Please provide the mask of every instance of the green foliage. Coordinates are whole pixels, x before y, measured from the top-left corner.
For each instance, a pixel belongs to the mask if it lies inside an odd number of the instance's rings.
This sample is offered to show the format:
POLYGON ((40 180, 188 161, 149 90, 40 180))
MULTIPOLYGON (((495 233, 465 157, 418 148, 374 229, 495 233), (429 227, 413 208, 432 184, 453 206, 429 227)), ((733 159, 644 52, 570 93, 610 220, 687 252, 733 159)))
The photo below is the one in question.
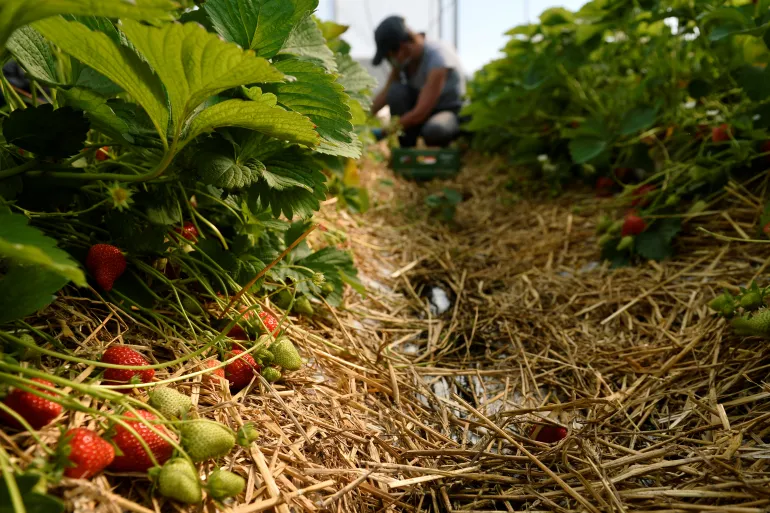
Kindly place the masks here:
MULTIPOLYGON (((167 0, 118 1, 62 0, 32 4, 11 0, 0 4, 0 42, 26 71, 37 97, 7 96, 0 145, 0 293, 0 322, 17 319, 50 303, 59 289, 70 282, 84 287, 86 278, 76 261, 84 262, 88 248, 95 243, 113 243, 126 253, 130 266, 112 293, 127 300, 124 307, 150 308, 164 302, 176 303, 178 295, 232 293, 249 282, 286 248, 285 238, 295 218, 310 219, 326 198, 335 177, 324 172, 360 156, 366 103, 375 83, 346 53, 350 47, 339 38, 347 28, 313 18, 318 0, 209 0, 201 9, 183 14, 176 4, 167 0), (130 195, 131 203, 118 212, 116 195, 130 195), (198 235, 182 238, 184 233, 193 222, 198 235)), ((272 291, 265 283, 282 283, 298 289, 303 300, 325 297, 331 304, 340 304, 346 282, 361 290, 350 255, 331 247, 303 248, 274 266, 250 291, 256 293, 272 291)), ((348 208, 364 210, 368 204, 363 189, 347 188, 348 208)))
MULTIPOLYGON (((14 475, 15 482, 24 507, 27 513, 61 513, 65 511, 65 505, 61 500, 51 496, 40 493, 35 489, 42 477, 32 474, 14 475)), ((0 481, 0 513, 16 513, 7 482, 4 479, 0 481)))
POLYGON ((40 155, 55 157, 66 157, 77 153, 82 150, 89 128, 89 123, 82 114, 69 107, 64 107, 54 110, 52 105, 48 104, 37 107, 14 111, 3 124, 3 134, 7 142, 27 151, 40 155), (49 128, 41 133, 40 127, 49 128))
POLYGON ((425 203, 430 209, 431 215, 437 217, 443 221, 448 222, 453 220, 456 212, 456 206, 462 202, 463 198, 461 192, 448 188, 444 188, 441 192, 428 195, 425 199, 425 203))
POLYGON ((574 13, 561 8, 546 10, 537 23, 514 28, 500 58, 483 67, 468 86, 471 100, 464 113, 472 117, 466 128, 474 133, 473 144, 479 150, 508 153, 517 173, 529 177, 529 183, 545 183, 555 193, 576 182, 596 184, 599 195, 623 191, 611 206, 617 209, 616 218, 625 216, 624 209, 634 208, 648 227, 618 248, 622 237, 605 235, 602 240, 604 256, 618 266, 640 260, 669 258, 682 221, 718 203, 729 180, 747 183, 765 171, 770 133, 770 94, 767 2, 680 1, 620 2, 593 0, 574 13), (638 201, 634 195, 640 181, 658 188, 647 201, 638 201))

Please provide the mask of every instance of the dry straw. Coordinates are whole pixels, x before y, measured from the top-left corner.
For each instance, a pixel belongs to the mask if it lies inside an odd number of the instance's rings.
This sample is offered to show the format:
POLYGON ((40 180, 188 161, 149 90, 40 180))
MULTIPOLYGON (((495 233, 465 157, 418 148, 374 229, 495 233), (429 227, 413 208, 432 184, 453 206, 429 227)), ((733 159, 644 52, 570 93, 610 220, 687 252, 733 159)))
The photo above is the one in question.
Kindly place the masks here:
MULTIPOLYGON (((589 195, 569 194, 556 200, 515 199, 504 187, 508 179, 501 160, 475 159, 450 183, 419 185, 397 179, 381 164, 366 163, 361 176, 373 195, 373 207, 365 215, 351 215, 328 202, 319 218, 331 230, 310 237, 316 246, 344 231, 369 292, 365 299, 349 291, 345 308, 333 311, 320 304, 317 318, 296 320, 289 331, 310 365, 269 391, 263 382, 233 397, 219 384, 197 379, 180 387, 191 393, 200 415, 237 427, 255 421, 263 435, 250 450, 239 449, 219 463, 247 478, 247 490, 227 510, 235 512, 420 512, 507 513, 519 511, 693 512, 758 513, 770 509, 770 345, 765 341, 736 337, 704 305, 724 287, 733 288, 757 279, 765 286, 770 247, 721 241, 696 233, 695 225, 735 238, 754 233, 762 205, 758 198, 736 185, 724 211, 709 211, 687 222, 674 260, 612 271, 599 260, 593 223, 602 205, 589 195), (448 185, 466 196, 451 225, 429 220, 423 201, 425 195, 448 185), (554 423, 569 429, 569 437, 557 444, 538 443, 529 437, 534 426, 554 423), (426 296, 432 286, 441 286, 454 302, 446 313, 433 315, 426 296)), ((64 298, 34 323, 83 356, 95 356, 111 341, 135 344, 159 361, 191 352, 197 345, 189 339, 155 343, 129 319, 110 308, 82 299, 64 298)), ((90 481, 66 480, 56 489, 76 511, 186 511, 152 496, 147 481, 107 474, 90 481)), ((18 463, 25 464, 38 454, 30 436, 2 434, 0 442, 18 463)), ((91 421, 76 412, 60 422, 71 427, 91 421)), ((54 443, 58 432, 56 425, 42 430, 45 443, 54 443)), ((175 376, 195 368, 195 362, 171 371, 175 376)), ((71 371, 86 378, 88 369, 76 366, 71 371)), ((62 363, 43 359, 52 368, 62 363)))

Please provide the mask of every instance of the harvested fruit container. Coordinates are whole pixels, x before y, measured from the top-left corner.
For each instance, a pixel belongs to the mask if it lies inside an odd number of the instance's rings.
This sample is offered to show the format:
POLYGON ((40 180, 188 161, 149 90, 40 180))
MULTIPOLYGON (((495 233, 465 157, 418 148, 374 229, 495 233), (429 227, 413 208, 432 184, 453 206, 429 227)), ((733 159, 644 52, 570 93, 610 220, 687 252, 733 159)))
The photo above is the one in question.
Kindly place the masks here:
POLYGON ((397 173, 409 179, 422 180, 428 180, 438 178, 448 178, 454 176, 460 171, 461 165, 460 151, 456 149, 427 149, 393 148, 391 156, 391 168, 397 173))

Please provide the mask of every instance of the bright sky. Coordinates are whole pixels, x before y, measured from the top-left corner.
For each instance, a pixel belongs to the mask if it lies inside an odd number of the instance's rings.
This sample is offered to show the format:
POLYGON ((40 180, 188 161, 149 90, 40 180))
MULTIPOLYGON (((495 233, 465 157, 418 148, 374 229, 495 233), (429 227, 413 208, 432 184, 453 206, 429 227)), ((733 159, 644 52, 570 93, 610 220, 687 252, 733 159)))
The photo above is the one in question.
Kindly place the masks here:
POLYGON ((445 25, 449 34, 444 34, 444 39, 452 40, 451 12, 456 1, 459 8, 459 53, 467 72, 471 73, 498 56, 499 49, 503 47, 506 40, 504 33, 514 26, 535 20, 543 10, 557 6, 565 7, 571 10, 578 10, 587 0, 390 0, 386 2, 374 0, 319 0, 318 16, 323 19, 332 19, 335 2, 338 7, 337 22, 352 26, 344 37, 352 46, 353 57, 369 57, 374 55, 373 30, 382 19, 392 14, 403 15, 414 30, 427 32, 430 37, 438 37, 438 6, 440 1, 444 4, 445 25))

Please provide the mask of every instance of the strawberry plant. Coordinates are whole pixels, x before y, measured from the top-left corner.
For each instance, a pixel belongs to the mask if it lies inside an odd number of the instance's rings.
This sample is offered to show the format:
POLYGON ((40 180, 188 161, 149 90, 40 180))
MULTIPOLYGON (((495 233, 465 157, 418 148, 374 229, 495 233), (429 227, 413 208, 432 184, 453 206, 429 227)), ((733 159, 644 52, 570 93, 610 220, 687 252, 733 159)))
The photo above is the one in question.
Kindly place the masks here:
POLYGON ((639 219, 625 228, 626 235, 604 232, 600 242, 605 257, 618 265, 649 259, 658 260, 672 256, 681 222, 694 222, 693 215, 710 208, 725 196, 724 187, 731 180, 754 190, 765 174, 770 123, 767 31, 770 21, 769 0, 718 1, 638 0, 627 3, 594 0, 574 12, 559 7, 544 11, 538 22, 512 28, 501 58, 481 68, 468 88, 472 100, 465 113, 472 118, 466 127, 474 133, 473 144, 477 149, 507 153, 516 173, 557 192, 570 184, 583 183, 594 188, 599 197, 618 195, 605 201, 611 217, 628 220, 626 209, 633 207, 639 219))
MULTIPOLYGON (((365 211, 369 199, 358 181, 356 163, 369 136, 367 113, 374 80, 351 56, 342 26, 314 18, 318 0, 178 0, 29 2, 9 0, 0 3, 0 54, 25 70, 25 90, 0 75, 0 372, 0 421, 7 430, 25 432, 39 444, 32 465, 0 451, 3 470, 0 501, 18 511, 63 511, 63 503, 43 493, 63 475, 89 479, 105 467, 113 473, 146 472, 158 494, 183 503, 201 502, 203 488, 192 462, 222 457, 232 449, 236 439, 230 427, 199 418, 190 422, 192 399, 166 384, 203 373, 206 385, 218 388, 228 379, 234 391, 244 388, 274 361, 267 347, 286 329, 288 312, 314 315, 320 305, 342 305, 346 284, 363 294, 351 253, 336 246, 345 237, 316 230, 312 217, 330 195, 338 195, 340 205, 355 211, 365 211), (133 320, 128 336, 140 333, 147 350, 111 343, 105 350, 96 336, 83 346, 61 341, 24 319, 54 302, 74 301, 104 306, 133 320), (77 410, 95 429, 74 428, 62 434, 56 454, 40 441, 36 429, 52 429, 57 418, 70 423, 77 410), (169 349, 186 340, 190 351, 168 359, 169 349), (20 471, 25 466, 53 478, 40 480, 20 471)), ((220 501, 240 493, 244 480, 231 472, 213 472, 207 490, 220 501)), ((296 371, 303 363, 294 344, 280 342, 277 365, 296 371)))
MULTIPOLYGON (((263 0, 213 0, 194 11, 165 0, 145 0, 134 7, 112 0, 91 11, 89 3, 68 2, 65 6, 24 8, 24 16, 15 14, 22 2, 5 3, 0 43, 27 73, 37 95, 28 98, 6 93, 0 153, 0 290, 24 290, 1 301, 0 323, 37 311, 67 282, 83 288, 90 276, 106 298, 126 297, 147 308, 151 300, 140 291, 153 273, 144 265, 165 257, 168 291, 175 279, 209 294, 237 291, 268 265, 298 237, 291 220, 309 219, 329 193, 327 170, 348 165, 360 156, 373 80, 349 55, 349 45, 340 38, 346 28, 313 18, 316 1, 265 4, 263 0), (163 41, 178 41, 172 48, 163 41)), ((304 282, 321 273, 331 288, 326 300, 338 306, 345 281, 357 286, 351 261, 345 252, 330 247, 303 253, 301 265, 280 261, 264 277, 300 289, 300 295, 321 297, 321 287, 304 282)), ((346 203, 365 210, 364 191, 346 203)), ((264 282, 260 279, 250 291, 258 292, 264 282)))

